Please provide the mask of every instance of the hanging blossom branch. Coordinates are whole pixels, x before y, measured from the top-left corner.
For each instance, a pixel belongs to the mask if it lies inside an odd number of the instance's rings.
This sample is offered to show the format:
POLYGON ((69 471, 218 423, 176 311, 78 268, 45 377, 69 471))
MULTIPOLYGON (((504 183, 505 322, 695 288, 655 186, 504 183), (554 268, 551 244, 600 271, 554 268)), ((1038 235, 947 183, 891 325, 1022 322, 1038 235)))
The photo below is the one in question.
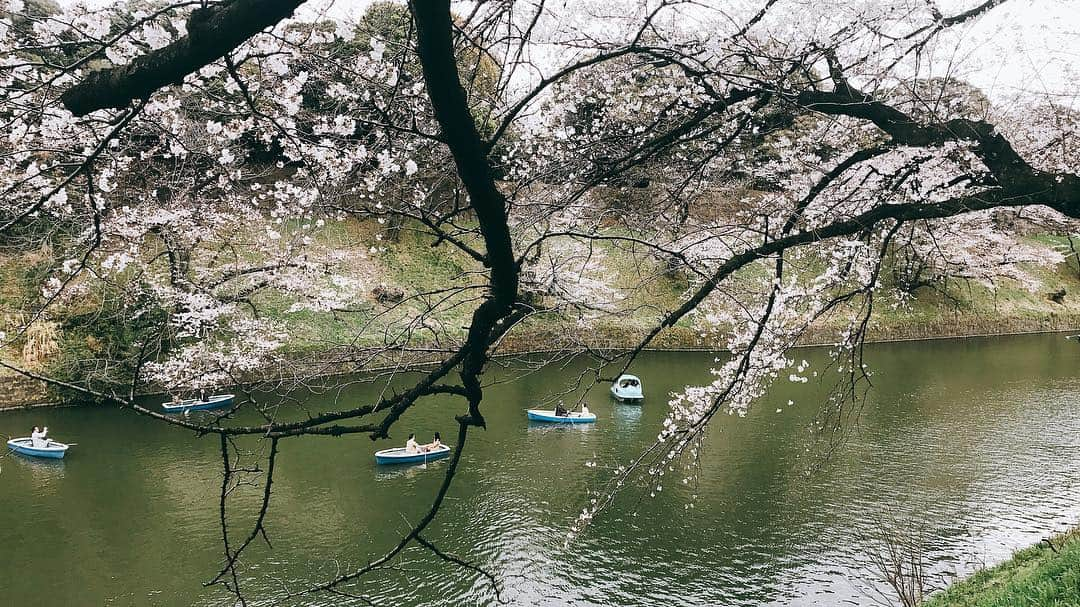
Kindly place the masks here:
POLYGON ((662 332, 696 309, 724 279, 754 260, 802 244, 856 233, 885 219, 911 220, 947 217, 985 209, 1043 204, 1073 218, 1080 218, 1080 176, 1061 172, 1053 173, 1036 170, 1014 150, 1009 141, 988 122, 956 119, 943 124, 920 125, 916 120, 894 108, 852 88, 843 83, 839 90, 831 92, 809 91, 798 93, 773 92, 807 110, 862 119, 871 122, 892 137, 886 148, 876 147, 858 152, 822 178, 800 205, 804 207, 842 173, 853 166, 898 145, 917 147, 935 147, 950 142, 969 141, 974 143, 972 151, 986 166, 994 180, 995 187, 982 192, 938 203, 915 203, 883 205, 854 218, 776 240, 734 256, 723 264, 683 305, 669 314, 658 324, 628 353, 626 366, 662 332))
MULTIPOLYGON (((506 217, 506 201, 494 184, 480 138, 469 113, 454 62, 449 2, 414 5, 418 36, 417 45, 435 115, 458 169, 458 175, 470 195, 470 205, 480 222, 480 231, 486 245, 485 264, 490 267, 490 295, 476 308, 465 344, 412 389, 375 404, 321 415, 299 422, 252 427, 217 427, 173 419, 111 395, 83 391, 169 423, 221 438, 225 478, 222 490, 221 518, 226 565, 213 582, 219 582, 226 573, 232 580, 226 584, 243 601, 234 563, 250 540, 234 549, 230 546, 224 508, 232 472, 229 461, 227 437, 239 434, 256 434, 273 439, 304 434, 336 435, 369 431, 375 439, 385 437, 391 425, 421 396, 442 393, 462 394, 468 400, 468 414, 460 417, 459 454, 468 425, 485 425, 479 406, 483 396, 479 380, 488 356, 487 348, 514 324, 513 313, 517 290, 517 274, 506 217), (355 418, 382 411, 387 413, 380 423, 355 426, 327 425, 336 421, 355 418), (439 386, 435 383, 458 365, 462 387, 439 386)), ((100 108, 121 106, 132 98, 144 98, 151 92, 228 53, 255 32, 289 15, 296 3, 276 3, 269 7, 241 0, 223 7, 214 7, 192 12, 186 38, 123 67, 96 72, 64 94, 63 101, 78 116, 100 108), (239 28, 236 21, 259 10, 262 17, 239 28)), ((399 551, 432 519, 449 487, 458 460, 455 456, 443 488, 426 520, 406 539, 399 551)), ((268 482, 262 510, 264 515, 270 496, 268 482)), ((71 389, 74 385, 64 382, 51 382, 71 389)), ((262 531, 262 516, 254 529, 262 531)))
MULTIPOLYGON (((883 233, 870 271, 858 287, 830 298, 815 309, 795 328, 786 330, 773 326, 783 291, 785 256, 783 251, 777 254, 774 263, 774 279, 763 309, 754 315, 753 328, 744 344, 734 337, 729 344, 732 358, 716 373, 721 377, 709 387, 690 389, 672 398, 670 411, 655 441, 627 465, 617 467, 612 477, 583 510, 566 536, 569 543, 601 513, 613 504, 620 491, 637 478, 644 479, 652 496, 663 490, 664 475, 676 472, 676 464, 688 451, 696 458, 704 432, 713 418, 723 411, 744 413, 752 400, 761 394, 777 371, 790 363, 783 356, 820 317, 860 296, 864 297, 856 330, 847 334, 838 346, 837 358, 841 350, 849 353, 849 371, 834 389, 829 401, 837 407, 838 415, 843 416, 845 402, 857 406, 862 400, 857 391, 859 384, 869 389, 869 377, 862 362, 863 345, 872 307, 873 292, 878 282, 886 249, 904 222, 895 221, 883 233)), ((847 260, 842 275, 847 276, 857 261, 847 260)))

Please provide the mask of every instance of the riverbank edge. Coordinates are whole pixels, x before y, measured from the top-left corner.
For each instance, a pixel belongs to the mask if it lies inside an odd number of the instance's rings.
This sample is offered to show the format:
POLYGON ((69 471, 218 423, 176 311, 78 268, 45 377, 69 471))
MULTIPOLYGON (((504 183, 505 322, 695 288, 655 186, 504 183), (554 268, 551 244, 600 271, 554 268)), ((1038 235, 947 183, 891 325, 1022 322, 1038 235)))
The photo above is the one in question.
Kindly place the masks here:
MULTIPOLYGON (((994 319, 962 316, 938 321, 870 327, 866 343, 870 344, 964 339, 1055 333, 1080 332, 1080 314, 1063 314, 1044 317, 1003 317, 994 319)), ((618 351, 634 348, 642 337, 635 331, 594 330, 580 332, 570 344, 566 332, 539 330, 512 334, 497 344, 493 352, 493 358, 553 354, 584 345, 595 351, 618 351), (557 344, 557 347, 535 348, 536 343, 557 344)), ((63 398, 37 380, 11 373, 0 375, 0 412, 35 408, 80 406, 90 404, 83 401, 63 398), (9 393, 16 398, 5 398, 9 393)), ((685 327, 672 327, 659 334, 645 351, 658 352, 722 352, 723 348, 708 342, 705 335, 685 327)), ((334 358, 330 352, 308 352, 291 357, 289 363, 299 368, 311 368, 309 373, 300 372, 298 376, 308 379, 329 378, 358 372, 349 363, 327 364, 326 358, 334 358)), ((394 357, 386 356, 380 364, 366 365, 364 371, 383 372, 404 366, 421 366, 438 363, 441 357, 413 352, 394 352, 394 357)), ((828 347, 836 343, 840 328, 827 326, 811 328, 794 348, 828 347)), ((161 391, 145 391, 137 396, 160 396, 161 391)), ((255 383, 260 381, 257 372, 248 381, 255 383)))
POLYGON ((1080 526, 1066 532, 1052 536, 1032 546, 1019 550, 1009 559, 996 565, 982 569, 965 578, 958 580, 923 603, 921 607, 1001 607, 1017 605, 1028 607, 1051 607, 1080 604, 1080 526))

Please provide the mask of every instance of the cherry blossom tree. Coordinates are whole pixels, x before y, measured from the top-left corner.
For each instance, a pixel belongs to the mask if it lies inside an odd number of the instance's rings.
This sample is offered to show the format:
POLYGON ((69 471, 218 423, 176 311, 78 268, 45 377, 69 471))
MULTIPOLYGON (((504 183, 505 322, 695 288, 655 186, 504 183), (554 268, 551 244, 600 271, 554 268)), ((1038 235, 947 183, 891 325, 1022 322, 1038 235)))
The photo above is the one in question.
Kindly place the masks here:
MULTIPOLYGON (((1021 208, 1062 226, 1080 217, 1077 116, 1059 98, 1026 91, 1000 102, 963 83, 938 60, 1006 1, 954 2, 947 9, 926 1, 583 2, 557 8, 533 2, 386 4, 357 24, 302 0, 152 3, 56 10, 23 0, 5 0, 0 9, 0 188, 0 238, 9 250, 49 246, 54 258, 29 316, 32 321, 99 296, 110 320, 133 319, 133 330, 119 376, 102 382, 84 368, 63 379, 18 371, 182 428, 219 437, 224 471, 221 506, 224 564, 215 579, 244 604, 238 571, 245 548, 264 534, 279 440, 361 433, 386 440, 405 411, 432 394, 460 397, 454 453, 429 511, 381 558, 296 593, 342 592, 416 542, 462 567, 477 568, 423 536, 451 487, 470 428, 485 427, 483 375, 499 342, 541 314, 560 314, 581 321, 640 312, 611 282, 606 253, 618 249, 641 261, 640 287, 672 271, 688 278, 679 306, 645 311, 649 323, 630 348, 600 353, 572 340, 562 346, 594 356, 596 366, 579 391, 612 376, 676 323, 691 322, 716 348, 728 350, 709 384, 676 395, 654 445, 612 474, 610 487, 588 502, 579 523, 591 521, 626 483, 641 481, 655 494, 697 450, 703 429, 718 413, 743 413, 778 378, 801 383, 811 371, 788 351, 822 317, 844 313, 851 321, 836 339, 834 362, 842 378, 819 424, 842 430, 868 384, 861 349, 888 255, 904 246, 956 275, 989 281, 1001 267, 992 251, 1040 263, 1061 261, 1019 249, 992 217, 1000 209, 1021 208), (318 238, 324 225, 353 216, 422 233, 472 264, 448 285, 401 294, 411 307, 376 344, 357 345, 358 334, 343 335, 335 356, 299 370, 279 352, 289 332, 259 312, 268 296, 287 297, 293 306, 348 315, 378 280, 344 271, 351 259, 318 238), (266 380, 283 392, 319 372, 362 370, 385 361, 424 373, 409 387, 375 401, 291 417, 279 401, 240 404, 260 411, 263 423, 242 426, 228 413, 208 421, 169 417, 139 405, 134 395, 152 385, 168 391, 266 380), (246 473, 240 456, 264 459, 262 509, 241 541, 229 532, 226 495, 246 473), (471 315, 463 333, 438 326, 439 312, 465 306, 471 315), (434 366, 418 367, 416 349, 439 358, 434 366), (240 448, 241 437, 258 439, 254 453, 240 448)), ((358 244, 371 255, 380 254, 383 231, 358 244)))

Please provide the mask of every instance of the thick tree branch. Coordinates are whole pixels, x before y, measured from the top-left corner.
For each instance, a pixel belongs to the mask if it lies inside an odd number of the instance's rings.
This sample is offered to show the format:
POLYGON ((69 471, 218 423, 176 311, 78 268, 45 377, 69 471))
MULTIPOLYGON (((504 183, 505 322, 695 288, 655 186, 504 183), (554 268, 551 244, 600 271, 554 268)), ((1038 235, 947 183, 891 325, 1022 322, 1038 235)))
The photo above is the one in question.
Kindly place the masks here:
POLYGON ((482 395, 479 377, 487 360, 487 352, 498 323, 511 313, 517 295, 518 281, 518 267, 514 259, 505 199, 495 184, 485 145, 478 133, 459 79, 452 40, 452 20, 449 0, 424 0, 410 3, 417 29, 417 47, 429 96, 445 142, 451 151, 460 177, 470 199, 470 206, 474 209, 486 247, 486 259, 490 272, 490 296, 475 310, 463 350, 464 356, 460 376, 468 395, 471 423, 483 426, 484 422, 478 408, 482 395))
POLYGON ((971 142, 975 144, 972 150, 987 167, 1006 197, 1023 197, 1029 199, 1031 204, 1046 204, 1069 216, 1080 218, 1080 177, 1066 173, 1048 173, 1032 167, 1013 147, 1011 143, 989 122, 964 119, 954 119, 943 123, 921 124, 905 113, 847 85, 844 90, 830 91, 807 90, 796 94, 780 94, 786 99, 806 109, 832 115, 843 115, 870 121, 891 137, 896 144, 914 147, 935 147, 950 142, 971 142))
POLYGON ((193 10, 187 22, 187 35, 169 45, 138 57, 128 64, 92 72, 81 82, 63 93, 60 98, 66 108, 78 117, 100 109, 124 107, 135 99, 146 99, 157 90, 169 84, 182 82, 187 75, 224 56, 264 29, 270 27, 291 16, 303 0, 235 0, 228 3, 193 10))

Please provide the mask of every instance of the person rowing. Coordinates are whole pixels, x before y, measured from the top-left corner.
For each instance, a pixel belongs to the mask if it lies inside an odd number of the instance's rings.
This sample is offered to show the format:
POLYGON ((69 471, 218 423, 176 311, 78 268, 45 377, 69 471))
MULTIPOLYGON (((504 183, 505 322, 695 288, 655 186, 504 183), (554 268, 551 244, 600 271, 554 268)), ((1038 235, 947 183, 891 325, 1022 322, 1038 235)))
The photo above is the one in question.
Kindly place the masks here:
POLYGON ((405 447, 406 453, 413 454, 420 452, 420 448, 418 444, 415 439, 415 433, 410 433, 405 447))
POLYGON ((569 415, 569 411, 563 407, 563 403, 560 401, 555 408, 555 415, 557 416, 564 417, 569 415))
POLYGON ((32 446, 36 448, 43 448, 48 446, 49 439, 47 439, 47 434, 48 428, 46 427, 42 430, 35 426, 31 434, 31 438, 32 446))

